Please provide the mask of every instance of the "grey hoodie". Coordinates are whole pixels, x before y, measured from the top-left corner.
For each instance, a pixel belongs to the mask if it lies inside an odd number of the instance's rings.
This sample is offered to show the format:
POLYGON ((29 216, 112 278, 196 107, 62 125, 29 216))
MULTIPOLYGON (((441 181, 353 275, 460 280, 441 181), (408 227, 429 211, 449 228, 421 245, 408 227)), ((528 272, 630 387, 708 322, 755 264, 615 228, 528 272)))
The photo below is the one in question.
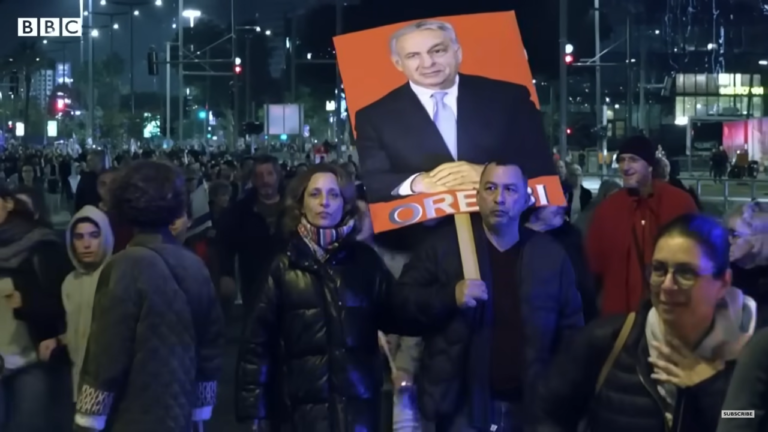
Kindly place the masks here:
POLYGON ((63 304, 66 312, 67 330, 64 336, 70 356, 73 362, 72 371, 74 395, 76 401, 80 373, 84 360, 87 342, 90 332, 92 313, 95 292, 101 270, 112 255, 114 244, 114 236, 108 218, 105 213, 93 206, 87 205, 74 215, 66 232, 66 243, 70 259, 76 269, 66 277, 62 287, 63 304), (87 268, 77 258, 73 247, 72 234, 75 224, 84 218, 88 218, 96 222, 101 232, 102 244, 104 253, 100 263, 96 268, 87 268))

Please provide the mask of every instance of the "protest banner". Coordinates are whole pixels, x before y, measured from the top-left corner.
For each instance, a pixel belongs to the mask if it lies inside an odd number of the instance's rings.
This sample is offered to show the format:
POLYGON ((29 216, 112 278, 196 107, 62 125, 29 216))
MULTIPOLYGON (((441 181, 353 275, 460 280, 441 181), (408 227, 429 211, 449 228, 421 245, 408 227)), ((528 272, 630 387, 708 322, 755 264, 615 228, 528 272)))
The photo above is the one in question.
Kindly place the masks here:
POLYGON ((371 213, 375 232, 381 232, 412 225, 449 213, 454 215, 466 278, 479 278, 469 215, 478 207, 459 204, 473 196, 471 192, 459 190, 445 194, 413 194, 418 175, 450 164, 475 183, 459 189, 477 188, 477 174, 483 165, 496 161, 518 165, 529 180, 529 189, 534 191, 544 187, 545 193, 533 193, 538 205, 566 205, 566 200, 555 172, 551 149, 546 139, 534 85, 514 12, 500 12, 446 17, 402 23, 339 36, 334 39, 349 115, 354 129, 361 173, 372 202, 371 213), (439 203, 450 199, 458 208, 444 203, 429 214, 426 202, 439 203), (399 207, 394 224, 391 220, 392 210, 399 207), (397 222, 398 217, 411 222, 397 222))

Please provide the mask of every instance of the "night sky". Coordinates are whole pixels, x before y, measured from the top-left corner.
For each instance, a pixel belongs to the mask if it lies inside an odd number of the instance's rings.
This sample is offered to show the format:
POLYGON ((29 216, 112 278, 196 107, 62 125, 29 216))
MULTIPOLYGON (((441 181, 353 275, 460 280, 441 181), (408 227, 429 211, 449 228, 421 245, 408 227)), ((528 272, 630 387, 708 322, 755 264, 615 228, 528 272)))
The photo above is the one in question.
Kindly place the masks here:
MULTIPOLYGON (((159 51, 164 50, 164 43, 172 38, 175 32, 172 26, 178 13, 178 5, 175 0, 164 0, 164 4, 161 8, 151 4, 140 9, 140 16, 135 18, 134 26, 135 72, 136 91, 153 91, 155 84, 152 77, 148 76, 145 63, 145 54, 150 46, 155 45, 159 51)), ((17 18, 28 17, 76 17, 79 12, 79 0, 5 0, 0 2, 0 43, 0 56, 7 55, 21 38, 17 38, 17 18)), ((185 0, 185 9, 198 9, 207 15, 225 22, 229 22, 229 2, 218 0, 185 0)), ((114 18, 120 28, 114 31, 114 49, 128 62, 130 49, 129 28, 129 15, 114 18)), ((45 49, 51 51, 51 57, 61 62, 63 54, 62 50, 66 49, 67 60, 78 64, 80 53, 79 43, 61 45, 46 45, 45 49)), ((242 19, 255 16, 255 2, 251 0, 235 0, 237 15, 242 19)), ((109 29, 103 29, 95 47, 97 57, 109 52, 109 29)), ((119 12, 126 9, 121 7, 100 6, 98 0, 93 0, 95 11, 119 12)), ((109 25, 109 16, 94 16, 94 26, 109 25)), ((159 81, 158 86, 163 87, 165 82, 159 81)), ((75 38, 61 38, 61 40, 71 40, 75 38)), ((149 0, 137 0, 151 3, 149 0)))
MULTIPOLYGON (((417 0, 349 0, 357 4, 362 12, 356 22, 344 26, 347 32, 410 20, 448 15, 513 10, 517 12, 519 25, 534 74, 539 74, 545 71, 556 75, 560 59, 558 47, 557 20, 558 0, 417 0)), ((135 18, 135 40, 134 67, 137 91, 162 90, 165 84, 161 74, 157 83, 147 73, 145 61, 148 48, 154 45, 162 54, 166 42, 174 36, 173 22, 178 12, 177 0, 163 0, 164 6, 158 7, 153 5, 154 0, 134 0, 151 4, 142 8, 139 17, 135 18)), ((0 57, 11 51, 20 39, 16 35, 17 17, 53 17, 78 16, 79 0, 0 0, 0 39, 4 42, 0 48, 0 57)), ((185 9, 197 9, 202 11, 203 15, 228 24, 230 15, 229 0, 185 0, 185 9)), ((572 33, 591 37, 592 31, 583 31, 588 24, 588 15, 594 0, 569 0, 569 15, 572 33)), ((114 48, 127 62, 130 57, 129 16, 115 18, 120 28, 114 31, 114 48)), ((264 7, 270 0, 235 0, 236 19, 240 22, 257 17, 256 11, 260 5, 264 7)), ((102 29, 95 48, 97 58, 109 51, 109 29, 102 29)), ((79 61, 80 44, 75 43, 67 47, 67 60, 79 61)), ((99 0, 92 0, 96 11, 116 12, 126 9, 99 5, 99 0)), ((62 57, 62 44, 57 47, 47 44, 45 48, 54 48, 50 55, 60 61, 62 57)), ((109 25, 109 17, 96 15, 94 25, 109 25)), ((283 0, 292 4, 316 4, 322 0, 283 0)), ((332 42, 328 36, 328 46, 332 42)))

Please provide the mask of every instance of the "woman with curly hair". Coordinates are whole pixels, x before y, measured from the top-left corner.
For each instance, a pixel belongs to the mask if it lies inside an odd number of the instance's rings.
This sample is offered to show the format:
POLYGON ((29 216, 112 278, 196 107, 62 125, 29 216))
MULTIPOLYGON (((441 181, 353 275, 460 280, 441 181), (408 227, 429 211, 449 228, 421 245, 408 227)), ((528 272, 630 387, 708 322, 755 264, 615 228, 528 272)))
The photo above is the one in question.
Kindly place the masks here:
POLYGON ((216 396, 216 380, 220 371, 223 342, 223 321, 208 271, 199 258, 180 244, 169 227, 186 214, 186 194, 184 177, 176 167, 162 162, 141 161, 131 164, 117 180, 111 191, 110 205, 134 229, 135 235, 126 249, 116 254, 103 268, 95 293, 91 331, 81 377, 75 422, 79 430, 106 430, 112 432, 189 432, 193 423, 209 419, 216 396))
POLYGON ((284 425, 290 425, 292 432, 380 431, 380 396, 383 363, 379 352, 377 330, 402 335, 393 325, 392 275, 374 250, 356 239, 358 208, 353 181, 341 167, 318 163, 293 179, 288 189, 283 227, 288 240, 287 250, 274 259, 265 282, 256 289, 255 307, 247 325, 237 367, 236 412, 239 421, 254 423, 254 430, 279 430, 284 425))

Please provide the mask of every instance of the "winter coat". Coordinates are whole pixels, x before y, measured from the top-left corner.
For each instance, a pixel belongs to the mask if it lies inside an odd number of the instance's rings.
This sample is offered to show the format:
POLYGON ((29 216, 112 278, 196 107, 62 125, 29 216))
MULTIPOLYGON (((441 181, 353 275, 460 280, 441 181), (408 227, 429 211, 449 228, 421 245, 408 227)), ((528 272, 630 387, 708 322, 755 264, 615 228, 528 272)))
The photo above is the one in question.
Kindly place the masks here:
POLYGON ((374 250, 366 244, 351 240, 343 242, 324 262, 320 262, 302 238, 297 236, 290 240, 287 251, 278 255, 273 262, 266 282, 259 288, 254 311, 249 320, 237 366, 236 414, 240 421, 267 420, 273 424, 290 424, 292 432, 307 432, 378 431, 380 424, 380 394, 383 365, 377 338, 377 329, 389 333, 399 333, 404 329, 394 326, 393 301, 391 297, 392 276, 374 250))
POLYGON ((102 429, 111 432, 187 432, 191 430, 193 421, 209 419, 215 402, 217 382, 221 368, 223 341, 223 320, 215 292, 206 268, 199 258, 185 248, 167 230, 160 233, 138 233, 127 248, 114 256, 104 267, 96 289, 91 330, 78 393, 76 424, 82 428, 102 429))

